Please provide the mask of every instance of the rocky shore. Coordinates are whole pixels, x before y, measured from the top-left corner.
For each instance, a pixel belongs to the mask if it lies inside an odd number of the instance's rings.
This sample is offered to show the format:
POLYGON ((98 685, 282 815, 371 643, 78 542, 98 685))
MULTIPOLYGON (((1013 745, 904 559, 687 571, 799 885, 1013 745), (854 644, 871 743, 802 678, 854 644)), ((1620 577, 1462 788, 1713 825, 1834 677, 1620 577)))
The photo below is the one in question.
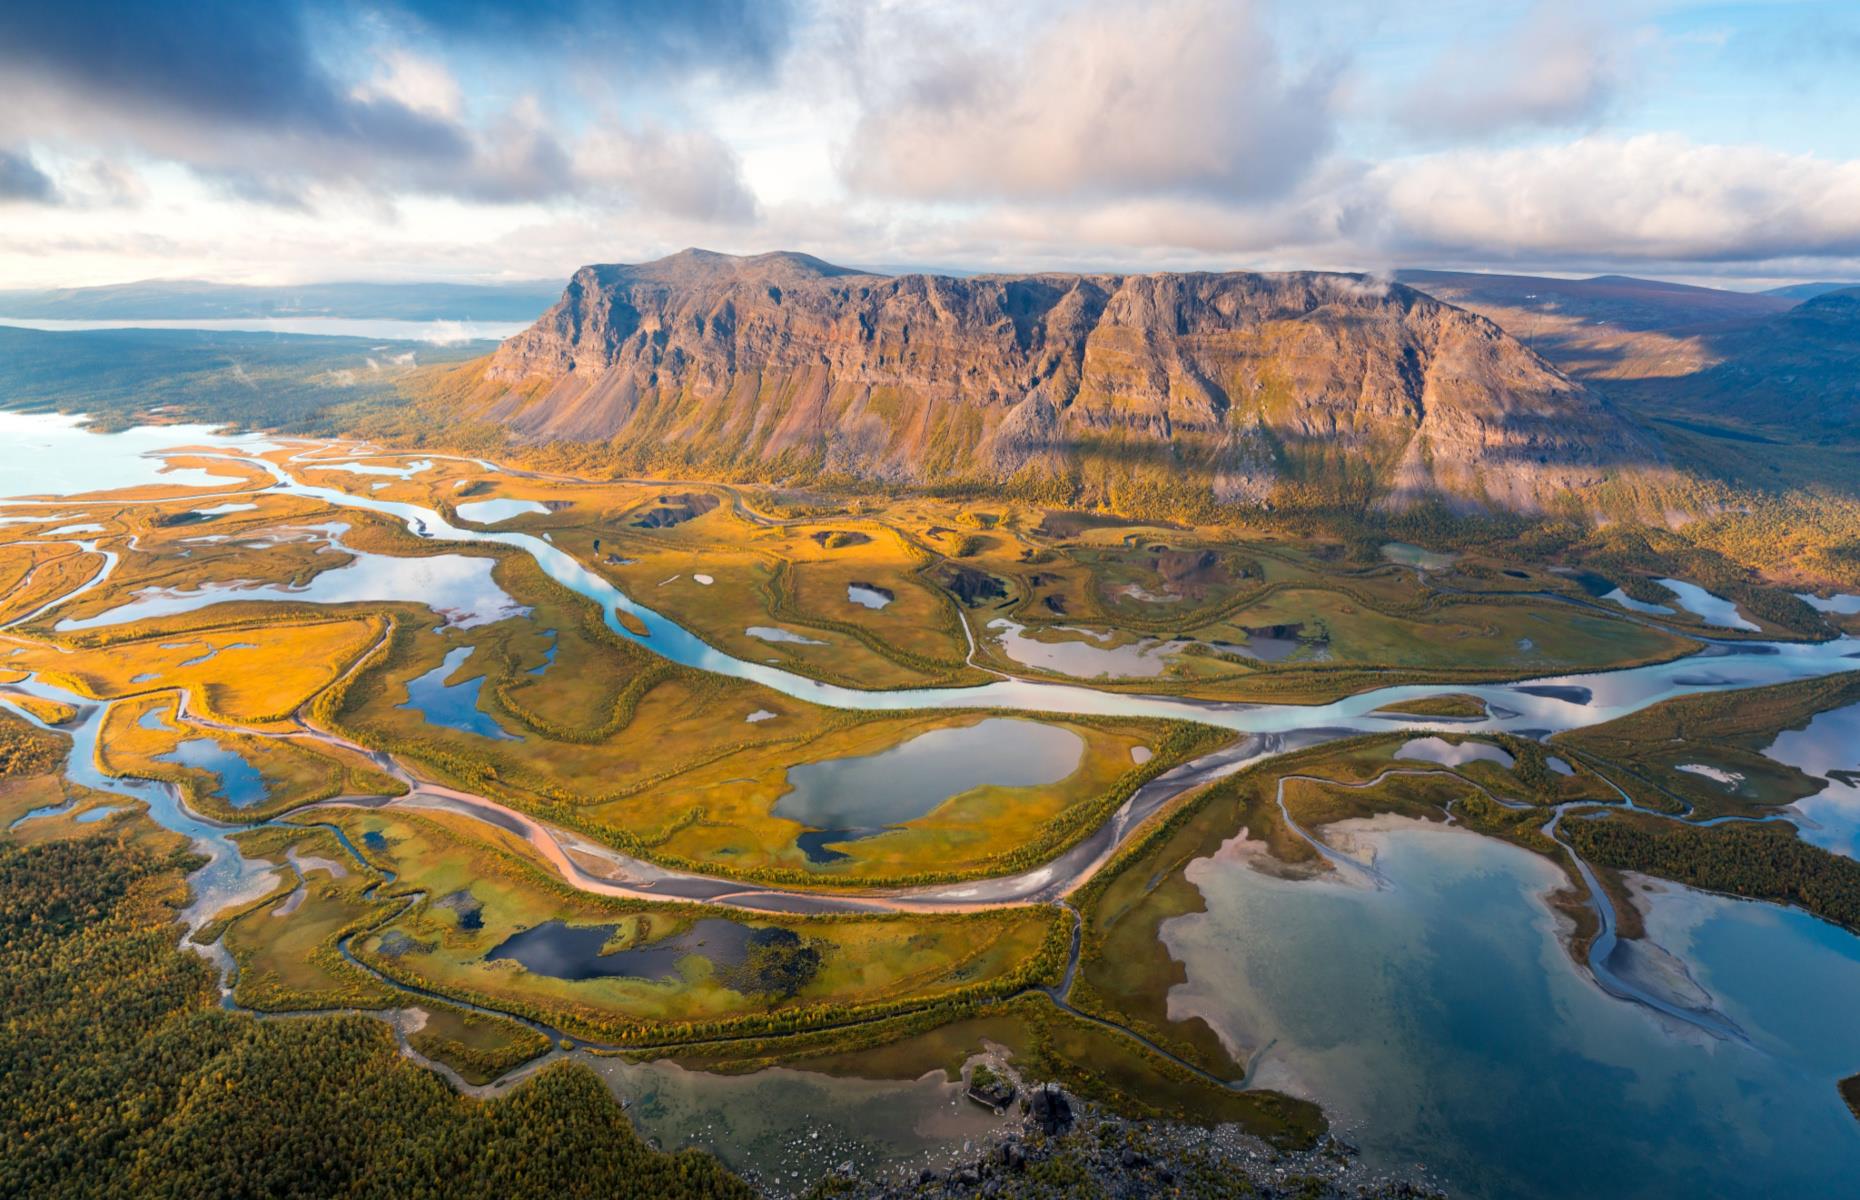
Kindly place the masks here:
POLYGON ((1395 1178, 1367 1167, 1349 1144, 1330 1136, 1310 1150, 1283 1151, 1232 1126, 1205 1127, 1168 1121, 1138 1121, 1121 1118, 1052 1089, 1040 1089, 1016 1101, 1023 1118, 978 1147, 971 1158, 946 1170, 926 1169, 865 1177, 847 1164, 808 1191, 807 1200, 932 1200, 945 1197, 1050 1198, 1104 1197, 1108 1200, 1156 1196, 1306 1200, 1444 1200, 1445 1193, 1419 1180, 1395 1178))

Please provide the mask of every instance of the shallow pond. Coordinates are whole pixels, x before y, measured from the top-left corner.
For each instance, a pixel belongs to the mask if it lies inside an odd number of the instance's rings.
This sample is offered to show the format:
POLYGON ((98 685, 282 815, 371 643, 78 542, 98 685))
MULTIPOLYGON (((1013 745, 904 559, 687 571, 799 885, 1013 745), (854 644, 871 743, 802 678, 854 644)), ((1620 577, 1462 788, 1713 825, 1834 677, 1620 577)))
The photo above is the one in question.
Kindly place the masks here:
POLYGON ((1452 566, 1460 555, 1452 552, 1436 552, 1411 544, 1399 542, 1390 542, 1382 545, 1379 552, 1386 561, 1427 571, 1444 570, 1452 566))
POLYGON ((745 634, 766 642, 814 645, 825 645, 824 641, 808 637, 782 628, 766 626, 752 626, 745 629, 745 634))
POLYGON ((1680 607, 1697 616, 1707 624, 1723 628, 1756 632, 1760 627, 1743 617, 1734 602, 1721 598, 1692 583, 1672 578, 1662 578, 1655 581, 1674 593, 1680 607))
POLYGON ((531 972, 567 981, 621 976, 658 981, 678 976, 678 963, 693 955, 699 955, 718 968, 733 967, 743 960, 752 928, 725 918, 703 918, 683 932, 647 944, 605 953, 601 951, 617 930, 615 925, 574 926, 555 919, 512 935, 486 954, 487 961, 514 960, 531 972))
POLYGON ((1385 818, 1355 823, 1354 842, 1374 852, 1382 890, 1333 879, 1284 879, 1254 870, 1237 842, 1187 868, 1209 909, 1164 923, 1163 938, 1187 974, 1170 995, 1173 1014, 1204 1016, 1243 1057, 1257 1050, 1257 1082, 1321 1100, 1371 1162, 1393 1169, 1420 1163, 1453 1195, 1539 1200, 1698 1197, 1788 1198, 1832 1194, 1860 1171, 1860 1128, 1836 1095, 1835 1080, 1860 1066, 1860 1026, 1851 1017, 1851 998, 1860 992, 1860 940, 1801 913, 1672 889, 1649 900, 1652 937, 1687 961, 1720 1010, 1750 1034, 1751 1044, 1717 1040, 1606 996, 1572 963, 1542 897, 1562 881, 1554 866, 1518 848, 1461 831, 1385 818))
POLYGON ((478 707, 479 696, 486 679, 483 675, 455 684, 444 682, 459 670, 475 650, 473 646, 458 646, 448 652, 441 664, 407 683, 408 700, 396 707, 418 709, 429 724, 453 729, 494 740, 513 741, 520 739, 502 728, 493 717, 478 707))
POLYGON ((847 595, 850 602, 872 610, 883 609, 895 600, 895 595, 891 590, 875 585, 855 582, 848 584, 847 595))
POLYGON ((1487 742, 1470 739, 1455 743, 1435 735, 1410 740, 1398 749, 1394 758, 1426 761, 1448 766, 1457 766, 1476 761, 1490 761, 1509 769, 1515 761, 1512 755, 1499 746, 1487 742))
POLYGON ((789 790, 774 803, 773 815, 826 831, 875 830, 922 817, 952 797, 982 786, 1029 787, 1057 782, 1076 771, 1086 746, 1082 738, 1071 730, 1039 722, 1010 718, 989 718, 969 726, 933 730, 875 754, 800 764, 788 771, 789 790))
POLYGON ((865 1171, 926 1166, 949 1168, 969 1143, 977 1144, 1002 1121, 962 1096, 962 1087, 935 1071, 915 1080, 875 1080, 835 1077, 778 1066, 745 1075, 716 1075, 688 1070, 671 1062, 632 1063, 609 1057, 581 1058, 605 1080, 643 1136, 656 1139, 667 1149, 694 1147, 710 1151, 734 1170, 746 1172, 768 1195, 781 1198, 801 1194, 845 1161, 865 1171))
POLYGON ((1191 643, 1146 639, 1119 646, 1101 645, 1112 635, 1073 627, 1057 627, 1064 632, 1078 635, 1077 639, 1051 641, 1026 636, 1024 627, 1005 618, 997 618, 987 623, 1006 656, 1021 665, 1079 678, 1115 677, 1146 678, 1159 676, 1169 664, 1167 659, 1191 643))
POLYGON ((197 737, 183 740, 172 751, 156 756, 155 761, 205 770, 219 779, 218 793, 235 809, 244 809, 263 802, 269 796, 263 777, 243 755, 210 737, 197 737))
POLYGON ((550 510, 547 505, 532 500, 501 498, 457 504, 456 508, 457 514, 467 520, 483 524, 496 524, 524 514, 547 514, 550 510))

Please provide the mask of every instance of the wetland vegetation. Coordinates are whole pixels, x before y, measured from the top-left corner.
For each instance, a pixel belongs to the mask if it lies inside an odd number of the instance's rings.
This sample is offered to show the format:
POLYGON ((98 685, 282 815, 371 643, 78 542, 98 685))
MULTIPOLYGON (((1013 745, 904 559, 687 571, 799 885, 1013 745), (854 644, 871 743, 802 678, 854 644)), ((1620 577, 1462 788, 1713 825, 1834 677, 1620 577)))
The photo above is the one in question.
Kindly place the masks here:
MULTIPOLYGON (((1165 928, 1207 907, 1203 863, 1294 881, 1376 880, 1350 830, 1391 816, 1496 838, 1540 864, 1570 970, 1640 986, 1607 946, 1645 941, 1641 876, 1780 902, 1853 926, 1853 860, 1798 839, 1793 823, 1706 825, 1709 818, 1774 816, 1827 781, 1765 754, 1779 735, 1860 700, 1834 649, 1752 648, 1682 605, 1658 620, 1599 598, 1595 576, 1633 596, 1678 567, 1606 544, 1459 540, 1439 554, 1318 532, 1305 536, 931 496, 808 497, 710 484, 599 483, 511 471, 437 453, 408 459, 318 442, 191 453, 217 482, 207 493, 156 487, 1 508, 0 775, 9 853, 80 854, 93 843, 136 858, 124 878, 164 897, 137 917, 163 929, 183 907, 181 845, 152 822, 142 780, 172 789, 180 810, 221 822, 212 896, 187 909, 186 939, 220 968, 230 1011, 217 1011, 212 968, 184 956, 187 1000, 149 1019, 200 1024, 259 1058, 333 1038, 330 1070, 461 1106, 436 1121, 431 1156, 470 1139, 519 1137, 498 1114, 531 1103, 585 1132, 614 1119, 606 1093, 554 1058, 660 1060, 724 1074, 796 1067, 825 1078, 910 1078, 1001 1051, 1016 1069, 1128 1114, 1236 1124, 1285 1146, 1311 1146, 1327 1125, 1311 1095, 1263 1077, 1230 1027, 1179 998, 1191 979, 1165 928), (504 1100, 460 1101, 420 1061, 465 1090, 520 1078, 504 1100), (68 737, 95 749, 61 773, 68 737), (1787 683, 1749 690, 1769 662, 1787 683)), ((1712 576, 1709 587, 1767 633, 1827 631, 1787 604, 1712 576)), ((703 1159, 661 1156, 634 1141, 603 1152, 695 1189, 735 1187, 703 1159)))

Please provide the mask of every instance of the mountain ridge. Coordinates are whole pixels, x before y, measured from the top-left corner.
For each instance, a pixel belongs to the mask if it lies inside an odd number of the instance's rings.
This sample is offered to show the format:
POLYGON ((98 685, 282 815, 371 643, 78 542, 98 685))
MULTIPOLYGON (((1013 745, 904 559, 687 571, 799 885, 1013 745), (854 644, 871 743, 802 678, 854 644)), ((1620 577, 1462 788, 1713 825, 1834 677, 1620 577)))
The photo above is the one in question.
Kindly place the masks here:
POLYGON ((1154 489, 1199 492, 1219 504, 1267 505, 1316 492, 1343 502, 1402 507, 1437 497, 1457 507, 1535 512, 1580 503, 1577 494, 1663 466, 1659 448, 1606 403, 1485 319, 1402 284, 1326 272, 885 276, 787 251, 741 258, 693 249, 650 263, 593 265, 577 271, 554 306, 465 379, 468 406, 521 441, 603 444, 619 461, 647 469, 687 465, 789 478, 828 477, 909 486, 1036 481, 1091 501, 1154 489))

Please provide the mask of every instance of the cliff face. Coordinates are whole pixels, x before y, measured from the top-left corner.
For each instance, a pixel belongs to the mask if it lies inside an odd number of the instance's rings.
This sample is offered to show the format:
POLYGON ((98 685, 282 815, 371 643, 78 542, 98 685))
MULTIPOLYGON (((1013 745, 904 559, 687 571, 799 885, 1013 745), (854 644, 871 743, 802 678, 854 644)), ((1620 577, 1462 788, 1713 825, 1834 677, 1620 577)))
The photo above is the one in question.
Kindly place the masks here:
POLYGON ((1657 460, 1657 453, 1606 406, 1485 320, 1409 289, 1336 274, 1034 275, 967 278, 862 275, 793 253, 737 258, 689 250, 653 264, 584 267, 549 313, 498 349, 483 377, 484 414, 529 441, 609 442, 618 456, 645 466, 686 464, 775 476, 837 475, 908 484, 1055 480, 1085 497, 1112 498, 1122 490, 1202 490, 1227 503, 1267 503, 1288 487, 1397 506, 1434 493, 1467 505, 1528 510, 1657 460))

